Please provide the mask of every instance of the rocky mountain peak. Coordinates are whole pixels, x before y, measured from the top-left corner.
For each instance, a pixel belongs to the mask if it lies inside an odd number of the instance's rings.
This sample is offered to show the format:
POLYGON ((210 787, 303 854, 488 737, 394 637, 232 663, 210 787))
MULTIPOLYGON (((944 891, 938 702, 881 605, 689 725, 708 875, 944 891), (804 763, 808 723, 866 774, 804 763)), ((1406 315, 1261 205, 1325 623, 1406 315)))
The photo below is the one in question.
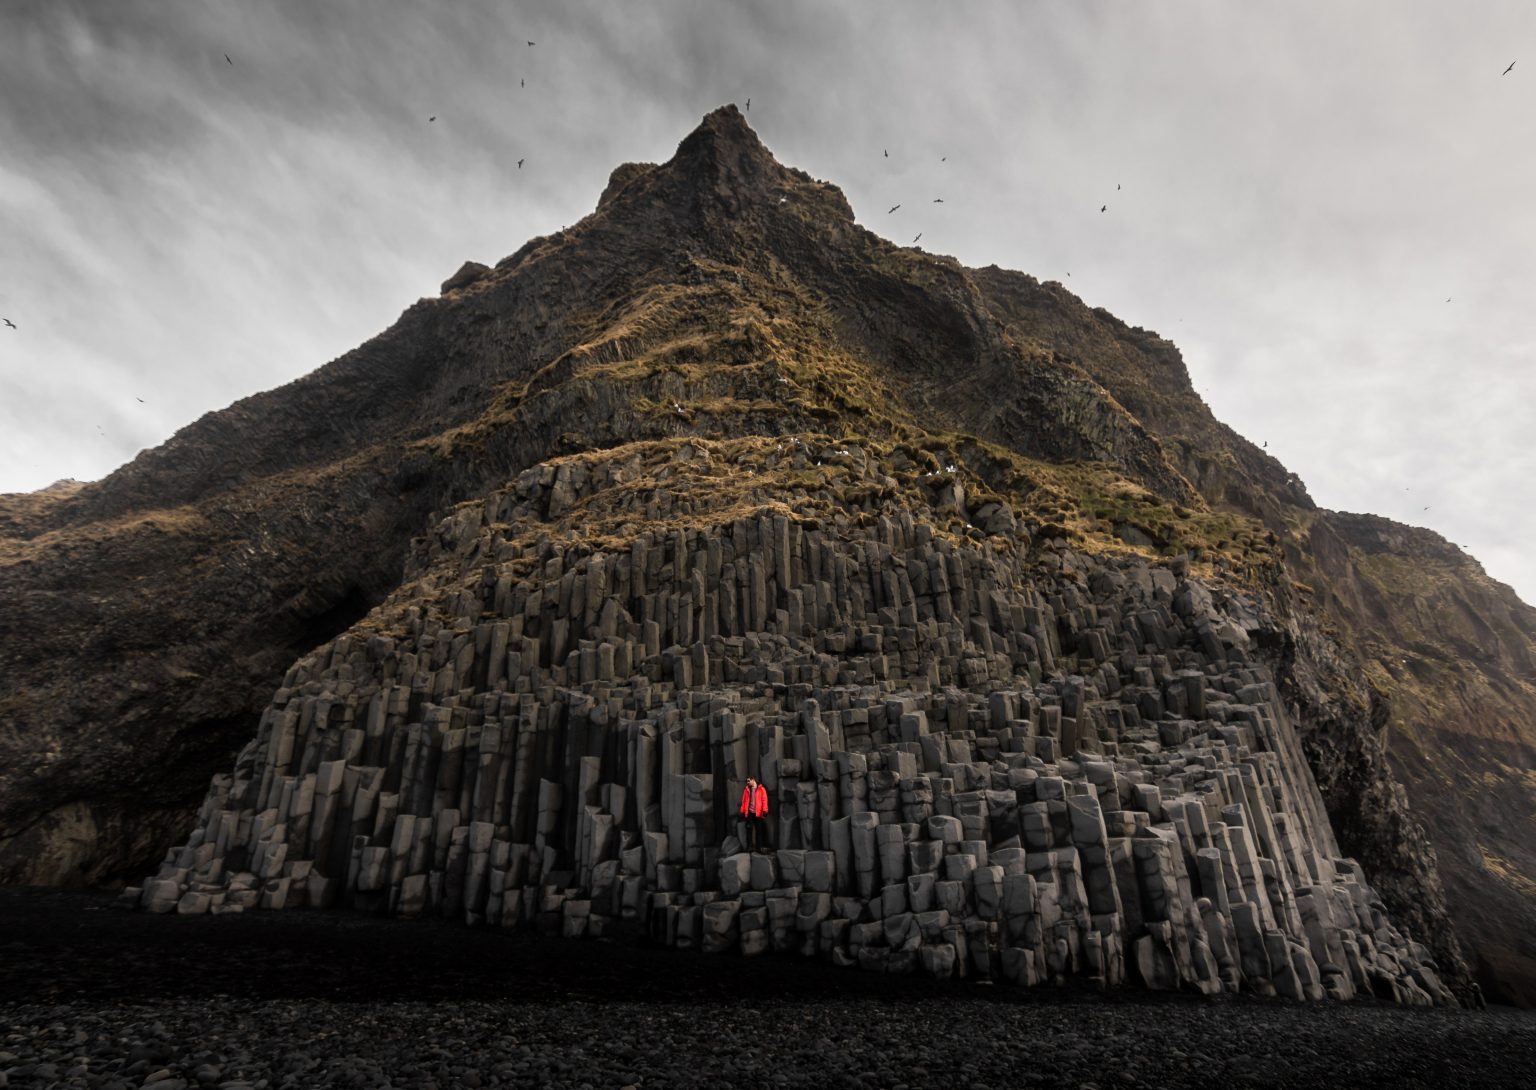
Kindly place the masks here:
POLYGON ((671 227, 718 240, 753 240, 754 247, 792 236, 817 235, 825 244, 854 222, 853 212, 842 192, 834 185, 812 179, 807 173, 780 164, 733 104, 711 111, 679 145, 673 158, 656 168, 646 164, 625 164, 614 171, 597 207, 610 207, 620 195, 633 196, 639 206, 651 202, 687 219, 671 227))
MULTIPOLYGON (((1447 752, 1475 767, 1521 767, 1536 702, 1522 680, 1535 647, 1529 615, 1432 550, 1317 508, 1279 463, 1217 421, 1197 396, 1175 347, 1053 286, 1001 269, 976 269, 859 229, 840 189, 778 162, 734 105, 708 114, 663 164, 615 168, 593 214, 493 266, 468 262, 388 330, 303 379, 209 414, 120 471, 79 490, 0 497, 0 882, 104 881, 140 877, 185 833, 188 813, 224 812, 148 899, 165 905, 244 821, 308 797, 284 782, 329 766, 326 789, 355 807, 368 878, 350 871, 351 820, 283 860, 265 846, 244 860, 262 880, 385 904, 394 835, 363 815, 372 791, 408 817, 412 838, 455 811, 475 857, 483 842, 563 876, 578 862, 610 873, 634 848, 543 816, 596 803, 577 791, 515 806, 528 828, 507 839, 468 807, 496 799, 404 799, 398 733, 504 740, 599 716, 582 686, 623 687, 630 719, 694 715, 688 692, 762 690, 739 706, 784 762, 786 793, 811 785, 834 740, 891 787, 956 764, 946 746, 913 753, 932 733, 996 728, 985 747, 966 745, 964 764, 1010 761, 1045 780, 1040 840, 1073 834, 1055 826, 1068 797, 1101 798, 1130 861, 1178 887, 1152 832, 1212 798, 1183 797, 1219 750, 1263 753, 1297 823, 1261 835, 1271 845, 1222 844, 1286 868, 1296 896, 1325 884, 1349 895, 1354 926, 1384 933, 1363 881, 1432 952, 1447 981, 1466 981, 1450 918, 1470 935, 1504 995, 1536 997, 1536 966, 1514 946, 1536 904, 1517 881, 1535 872, 1522 780, 1439 810, 1431 828, 1457 884, 1448 910, 1438 867, 1388 761, 1406 771, 1416 806, 1460 768, 1442 767, 1447 752), (881 682, 888 691, 866 707, 850 686, 881 682), (1210 584, 1216 617, 1185 577, 1210 584), (1411 743, 1387 753, 1381 724, 1411 743), (1010 689, 1015 702, 992 703, 985 690, 1010 689)), ((631 785, 614 779, 607 800, 612 834, 677 836, 667 863, 721 879, 704 780, 669 788, 662 816, 623 802, 631 785)), ((1110 908, 1095 930, 1145 982, 1214 977, 1110 908)), ((1263 916, 1276 902, 1257 889, 1216 894, 1263 916)), ((1264 939, 1267 920, 1245 918, 1227 952, 1264 939)), ((1383 989, 1413 999, 1440 991, 1430 977, 1383 989)), ((1311 965, 1346 968, 1323 931, 1311 965)), ((975 791, 991 791, 996 767, 964 774, 975 791)), ((1309 947, 1315 930, 1289 918, 1280 929, 1309 947)), ((1326 983, 1298 977, 1283 986, 1310 995, 1326 983)))
POLYGON ((734 104, 728 104, 709 112, 692 132, 680 142, 676 155, 669 164, 673 169, 704 178, 720 178, 750 183, 784 170, 760 139, 734 104))

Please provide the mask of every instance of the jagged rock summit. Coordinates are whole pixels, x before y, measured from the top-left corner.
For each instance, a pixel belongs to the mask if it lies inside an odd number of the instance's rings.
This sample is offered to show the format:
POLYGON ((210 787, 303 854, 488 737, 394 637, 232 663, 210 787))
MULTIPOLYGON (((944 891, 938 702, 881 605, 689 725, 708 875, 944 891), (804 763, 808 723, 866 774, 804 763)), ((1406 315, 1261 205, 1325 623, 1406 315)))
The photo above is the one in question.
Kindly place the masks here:
MULTIPOLYGON (((1391 595, 1361 596, 1364 540, 1347 517, 1317 510, 1293 475, 1208 416, 1170 343, 1084 306, 1059 286, 894 245, 859 227, 840 190, 777 163, 732 106, 711 113, 668 163, 616 169, 591 216, 496 263, 466 265, 383 334, 303 379, 204 417, 99 483, 0 500, 5 692, 0 709, 0 877, 35 882, 131 880, 134 903, 186 912, 341 905, 594 935, 639 930, 680 946, 795 952, 886 971, 981 974, 1028 984, 1078 974, 1113 983, 1446 1002, 1469 986, 1429 845, 1393 777, 1378 731, 1392 720, 1391 689, 1349 610, 1391 595), (743 854, 731 814, 746 774, 770 784, 775 855, 743 854)), ((1536 626, 1492 587, 1482 612, 1501 641, 1474 669, 1497 684, 1536 626)))

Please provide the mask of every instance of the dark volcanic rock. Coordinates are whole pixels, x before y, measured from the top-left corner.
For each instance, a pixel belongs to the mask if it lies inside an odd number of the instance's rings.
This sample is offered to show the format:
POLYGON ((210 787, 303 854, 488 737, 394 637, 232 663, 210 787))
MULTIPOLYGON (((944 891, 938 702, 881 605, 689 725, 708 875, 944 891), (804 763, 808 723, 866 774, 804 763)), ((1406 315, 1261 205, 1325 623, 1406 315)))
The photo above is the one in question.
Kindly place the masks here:
MULTIPOLYGON (((840 190, 776 163, 733 107, 713 112, 667 164, 616 169, 594 215, 487 268, 471 264, 379 336, 305 378, 208 415, 99 483, 0 499, 0 671, 0 880, 81 883, 137 878, 186 835, 212 775, 229 769, 294 661, 352 627, 396 590, 442 516, 552 458, 679 436, 822 436, 830 449, 880 441, 917 474, 942 472, 928 446, 958 460, 972 483, 944 503, 979 534, 1009 533, 1004 509, 1033 542, 1178 553, 1250 588, 1256 653, 1281 683, 1342 845, 1453 980, 1461 974, 1450 918, 1471 938, 1483 980, 1517 995, 1535 976, 1519 938, 1532 907, 1531 806, 1526 778, 1500 772, 1464 807, 1440 802, 1492 768, 1528 768, 1536 703, 1530 683, 1532 612, 1426 534, 1317 511, 1292 473, 1209 416, 1170 342, 1087 308, 1059 286, 893 246, 860 228, 840 190), (1453 880, 1448 909, 1436 878, 1435 847, 1453 880), (1262 519, 1274 542, 1228 515, 1262 519), (1278 549, 1287 559, 1283 576, 1264 558, 1278 549)), ((851 500, 878 510, 879 494, 851 500)))
POLYGON ((481 280, 491 273, 491 268, 481 263, 470 261, 466 261, 455 274, 442 284, 441 289, 443 294, 468 286, 481 280))

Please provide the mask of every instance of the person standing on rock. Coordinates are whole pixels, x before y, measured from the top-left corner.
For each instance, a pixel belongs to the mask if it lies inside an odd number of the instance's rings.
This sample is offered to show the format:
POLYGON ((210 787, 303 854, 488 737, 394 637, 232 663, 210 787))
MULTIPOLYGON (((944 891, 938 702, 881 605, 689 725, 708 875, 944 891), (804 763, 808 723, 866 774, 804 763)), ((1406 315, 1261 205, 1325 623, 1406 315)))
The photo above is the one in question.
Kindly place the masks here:
POLYGON ((752 852, 769 850, 766 840, 766 817, 768 810, 768 798, 766 788, 752 777, 748 777, 742 795, 739 811, 745 825, 747 850, 752 852))

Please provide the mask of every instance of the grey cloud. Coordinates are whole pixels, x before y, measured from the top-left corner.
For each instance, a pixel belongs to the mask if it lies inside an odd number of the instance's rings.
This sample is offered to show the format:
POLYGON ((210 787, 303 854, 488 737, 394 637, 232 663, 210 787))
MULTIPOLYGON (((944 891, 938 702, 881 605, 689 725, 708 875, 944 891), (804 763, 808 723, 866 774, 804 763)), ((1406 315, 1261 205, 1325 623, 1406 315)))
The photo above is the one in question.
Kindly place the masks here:
POLYGON ((132 0, 110 4, 24 2, 0 6, 0 295, 26 336, 0 339, 0 488, 36 487, 62 475, 96 477, 200 414, 307 372, 372 335, 469 257, 491 261, 586 214, 620 161, 665 159, 707 109, 752 97, 750 120, 779 158, 843 186, 863 223, 905 245, 920 230, 925 248, 1062 281, 1088 302, 1174 339, 1215 413, 1297 470, 1320 503, 1426 524, 1469 547, 1494 574, 1536 599, 1536 564, 1518 544, 1536 536, 1529 500, 1536 349, 1528 306, 1536 271, 1536 118, 1527 107, 1536 64, 1500 79, 1515 41, 1536 39, 1536 10, 1525 4, 1288 4, 742 3, 370 3, 172 5, 132 0), (148 409, 132 400, 145 387, 159 392, 148 409))

